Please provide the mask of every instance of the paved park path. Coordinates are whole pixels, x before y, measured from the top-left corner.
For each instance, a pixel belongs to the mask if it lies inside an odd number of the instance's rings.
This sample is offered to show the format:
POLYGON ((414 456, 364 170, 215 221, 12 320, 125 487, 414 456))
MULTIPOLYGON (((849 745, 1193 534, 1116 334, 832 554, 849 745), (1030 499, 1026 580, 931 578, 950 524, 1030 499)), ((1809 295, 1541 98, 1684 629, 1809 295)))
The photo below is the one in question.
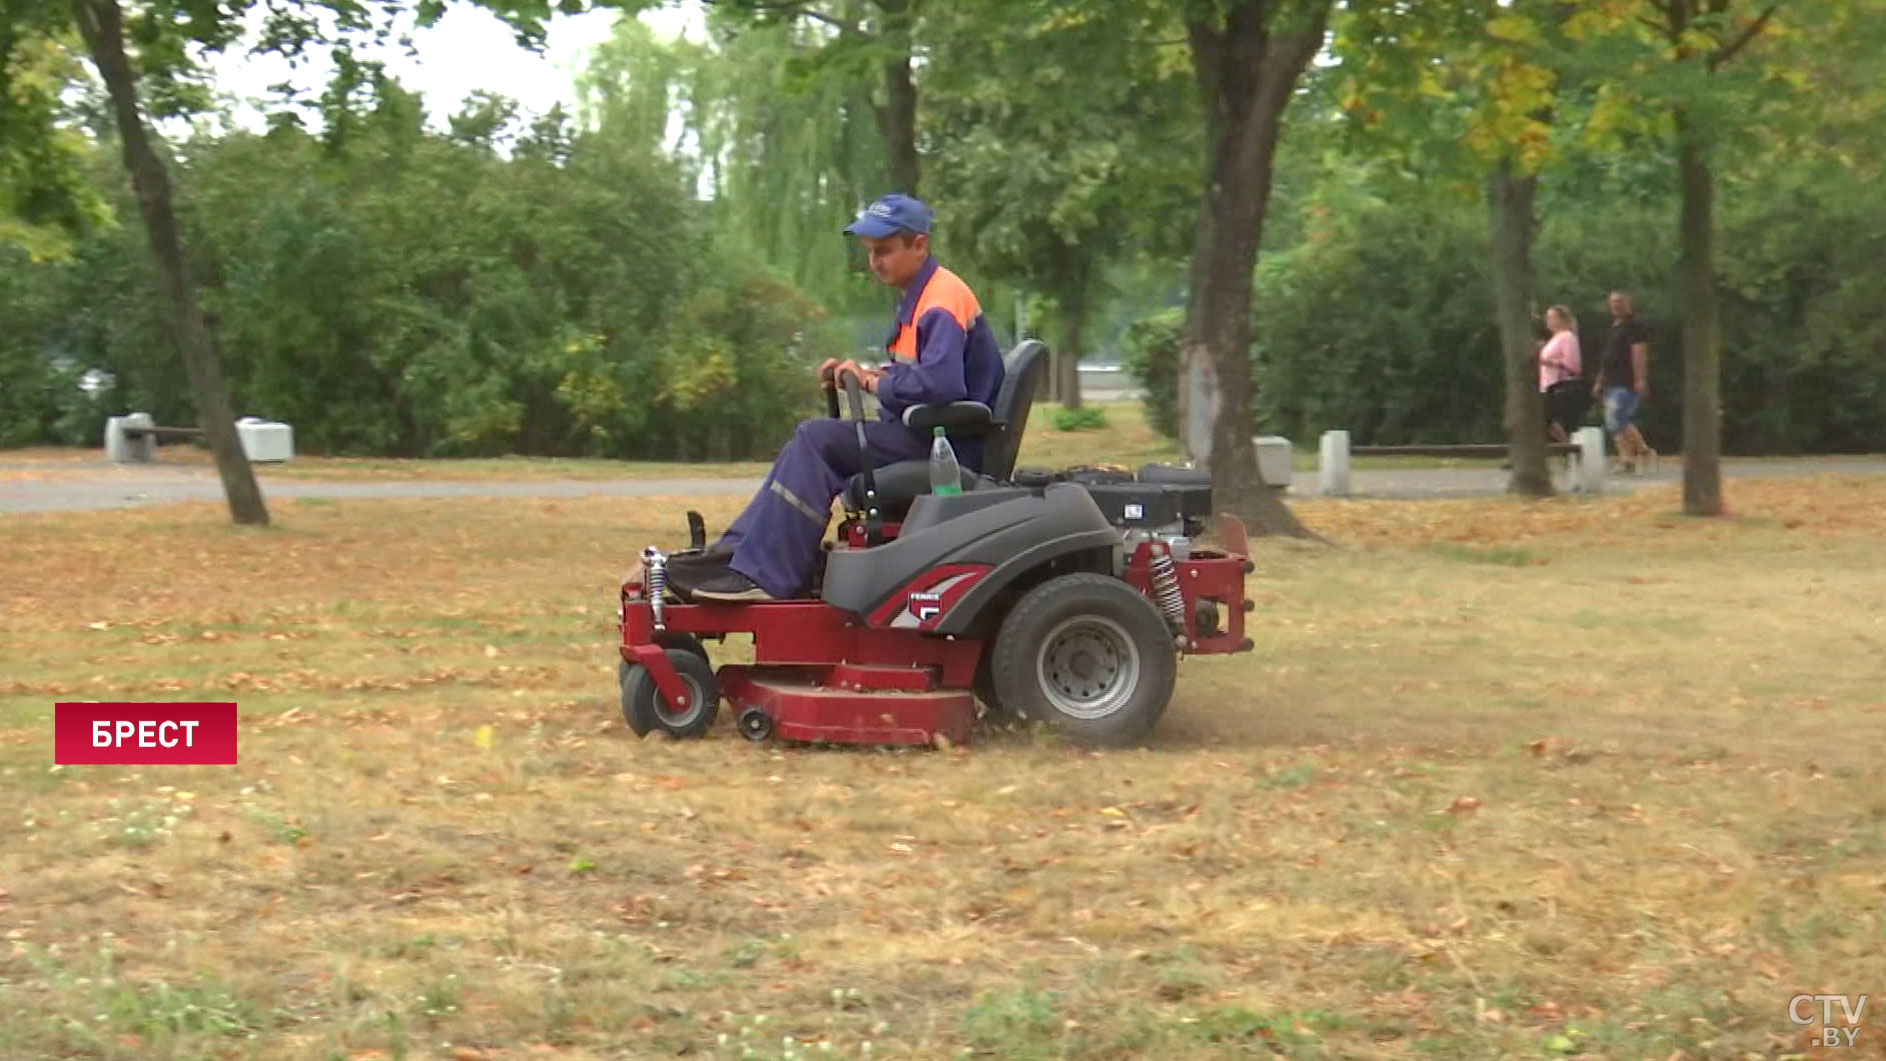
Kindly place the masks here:
MULTIPOLYGON (((221 502, 223 493, 213 470, 203 467, 112 465, 99 461, 9 463, 0 457, 0 514, 125 508, 186 502, 221 502)), ((595 480, 558 479, 354 481, 271 478, 264 471, 261 485, 266 498, 369 499, 396 498, 549 498, 750 495, 760 483, 756 478, 698 478, 595 480)), ((1508 475, 1489 464, 1463 467, 1353 470, 1350 484, 1356 497, 1424 498, 1498 495, 1504 491, 1508 475)), ((1886 456, 1725 461, 1724 477, 1796 478, 1823 474, 1886 475, 1886 456)), ((1606 490, 1629 490, 1681 483, 1680 467, 1668 461, 1660 471, 1639 476, 1610 477, 1606 490)), ((1289 497, 1317 497, 1319 482, 1314 471, 1295 473, 1289 497)), ((1557 476, 1562 489, 1569 485, 1562 471, 1557 476)))

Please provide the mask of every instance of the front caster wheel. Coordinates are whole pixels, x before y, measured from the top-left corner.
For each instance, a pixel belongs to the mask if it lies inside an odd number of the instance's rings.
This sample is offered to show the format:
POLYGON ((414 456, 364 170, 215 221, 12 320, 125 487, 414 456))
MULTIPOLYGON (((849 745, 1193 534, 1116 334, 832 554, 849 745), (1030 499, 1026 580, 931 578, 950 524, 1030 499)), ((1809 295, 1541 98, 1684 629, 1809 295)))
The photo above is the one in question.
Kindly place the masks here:
POLYGON ((763 742, 771 736, 774 726, 772 717, 765 711, 756 707, 751 707, 741 711, 736 720, 736 725, 740 734, 751 742, 763 742))
POLYGON ((622 673, 621 688, 622 710, 625 722, 640 737, 659 730, 674 739, 699 737, 713 725, 718 709, 719 692, 713 671, 705 656, 685 648, 670 647, 664 650, 667 659, 677 672, 686 691, 687 703, 673 706, 661 693, 648 669, 640 664, 628 666, 622 673))

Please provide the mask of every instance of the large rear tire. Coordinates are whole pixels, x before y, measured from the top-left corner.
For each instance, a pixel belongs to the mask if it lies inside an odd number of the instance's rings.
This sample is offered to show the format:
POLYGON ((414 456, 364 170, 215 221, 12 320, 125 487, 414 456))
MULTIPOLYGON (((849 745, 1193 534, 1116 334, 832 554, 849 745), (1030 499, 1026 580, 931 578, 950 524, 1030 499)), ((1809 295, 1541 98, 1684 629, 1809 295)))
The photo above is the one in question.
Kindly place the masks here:
POLYGON ((1008 615, 993 645, 990 668, 995 696, 1005 710, 1086 743, 1113 745, 1130 744, 1146 736, 1164 712, 1176 680, 1177 654, 1172 634, 1154 604, 1127 583, 1104 575, 1081 573, 1056 577, 1030 590, 1008 615))
POLYGON ((1012 711, 1003 706, 996 691, 992 666, 995 649, 993 644, 986 643, 978 663, 971 690, 983 707, 982 723, 998 729, 1009 728, 1023 721, 1012 711))

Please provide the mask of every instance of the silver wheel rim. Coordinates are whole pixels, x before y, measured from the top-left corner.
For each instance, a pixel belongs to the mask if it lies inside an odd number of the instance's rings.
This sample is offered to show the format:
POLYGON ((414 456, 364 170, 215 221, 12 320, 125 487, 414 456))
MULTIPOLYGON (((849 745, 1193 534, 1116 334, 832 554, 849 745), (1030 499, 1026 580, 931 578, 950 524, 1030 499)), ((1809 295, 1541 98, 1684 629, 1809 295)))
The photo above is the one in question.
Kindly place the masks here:
POLYGON ((1087 615, 1069 618, 1056 625, 1043 640, 1036 662, 1040 689, 1058 711, 1073 718, 1089 721, 1106 718, 1121 709, 1131 698, 1139 683, 1141 662, 1137 646, 1122 625, 1109 618, 1087 615))
POLYGON ((684 673, 679 676, 687 691, 689 706, 679 712, 672 711, 660 690, 653 682, 653 675, 649 676, 650 689, 653 696, 655 714, 664 728, 679 729, 692 724, 705 709, 705 698, 702 688, 695 678, 684 673))

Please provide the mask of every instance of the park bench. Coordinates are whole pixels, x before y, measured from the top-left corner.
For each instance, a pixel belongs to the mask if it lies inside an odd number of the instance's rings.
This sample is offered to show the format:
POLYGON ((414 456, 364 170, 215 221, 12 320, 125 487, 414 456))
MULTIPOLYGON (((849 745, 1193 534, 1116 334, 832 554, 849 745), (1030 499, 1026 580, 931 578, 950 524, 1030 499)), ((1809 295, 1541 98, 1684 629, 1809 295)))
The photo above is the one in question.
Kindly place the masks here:
MULTIPOLYGON (((1318 451, 1323 496, 1346 496, 1350 494, 1351 458, 1362 456, 1397 457, 1415 456, 1464 459, 1477 458, 1503 458, 1510 455, 1510 446, 1504 443, 1484 444, 1422 444, 1351 446, 1348 431, 1330 430, 1323 433, 1318 451)), ((1549 457, 1565 458, 1572 491, 1595 493, 1602 489, 1606 468, 1604 433, 1600 427, 1580 428, 1570 443, 1547 443, 1545 449, 1549 457)))
MULTIPOLYGON (((1395 457, 1407 456, 1466 459, 1504 457, 1508 456, 1510 448, 1507 444, 1409 444, 1405 445, 1353 446, 1349 449, 1350 456, 1372 456, 1395 457)), ((1569 456, 1579 453, 1580 447, 1575 443, 1548 443, 1545 448, 1548 456, 1569 456)))
POLYGON ((158 441, 204 437, 205 431, 199 427, 180 427, 127 425, 122 429, 126 438, 135 440, 148 437, 158 441))
MULTIPOLYGON (((205 430, 201 427, 168 426, 157 425, 148 413, 134 412, 127 415, 107 418, 104 441, 107 459, 115 463, 148 463, 156 460, 156 445, 161 441, 205 438, 205 430)), ((253 462, 286 461, 292 457, 293 447, 292 430, 288 424, 246 417, 236 423, 239 440, 245 455, 253 462)))

